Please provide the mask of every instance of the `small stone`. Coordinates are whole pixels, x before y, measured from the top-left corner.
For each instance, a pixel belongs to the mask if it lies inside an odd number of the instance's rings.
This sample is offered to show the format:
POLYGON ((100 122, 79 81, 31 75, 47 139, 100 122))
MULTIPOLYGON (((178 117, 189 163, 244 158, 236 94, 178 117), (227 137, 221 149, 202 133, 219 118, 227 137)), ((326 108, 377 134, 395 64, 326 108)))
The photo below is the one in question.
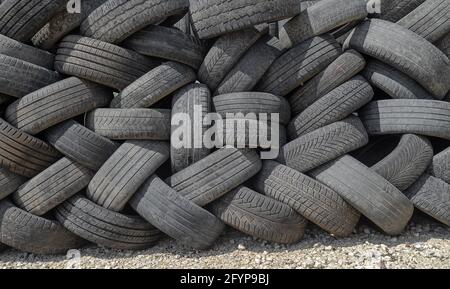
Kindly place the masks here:
POLYGON ((240 251, 246 250, 246 248, 243 244, 239 244, 238 246, 238 250, 242 250, 240 251))
POLYGON ((333 247, 331 246, 326 246, 324 249, 324 250, 329 251, 333 250, 333 247))

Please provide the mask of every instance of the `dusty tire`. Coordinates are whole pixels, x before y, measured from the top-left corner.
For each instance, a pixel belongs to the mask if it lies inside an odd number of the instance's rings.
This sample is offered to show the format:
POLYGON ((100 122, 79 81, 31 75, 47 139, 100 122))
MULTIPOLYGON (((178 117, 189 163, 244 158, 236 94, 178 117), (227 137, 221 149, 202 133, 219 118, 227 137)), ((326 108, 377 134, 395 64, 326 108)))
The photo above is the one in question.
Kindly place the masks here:
POLYGON ((299 114, 309 106, 326 94, 350 79, 363 70, 366 64, 363 56, 356 51, 352 50, 348 50, 342 54, 336 59, 325 69, 292 93, 289 98, 293 114, 299 114))
POLYGON ((359 220, 360 214, 344 201, 337 193, 309 177, 295 170, 273 161, 265 161, 262 170, 252 181, 256 190, 268 196, 288 205, 307 219, 328 232, 337 236, 341 237, 350 235, 359 220))
POLYGON ((266 92, 281 96, 285 96, 303 84, 324 69, 338 57, 341 53, 341 48, 334 38, 328 35, 324 35, 309 39, 289 50, 273 62, 255 89, 258 91, 266 92))
POLYGON ((138 54, 138 53, 104 42, 90 38, 73 35, 68 35, 60 42, 55 59, 55 67, 57 71, 69 75, 75 76, 95 82, 115 89, 122 90, 157 65, 157 62, 138 54))
POLYGON ((450 140, 450 103, 442 101, 428 100, 385 100, 372 102, 359 112, 359 114, 369 134, 375 135, 396 134, 403 134, 407 133, 423 135, 442 138, 450 140))
POLYGON ((198 69, 203 61, 204 55, 204 47, 196 42, 194 37, 179 30, 178 29, 154 25, 150 25, 126 39, 122 45, 126 48, 130 49, 147 56, 156 57, 169 60, 174 61, 188 65, 195 69, 198 69))
POLYGON ((88 113, 86 117, 85 123, 87 127, 102 136, 114 140, 170 140, 171 124, 171 114, 170 110, 158 109, 97 109, 88 113))
POLYGON ((385 179, 355 159, 349 156, 344 156, 319 168, 311 172, 316 179, 333 189, 347 201, 351 205, 382 229, 386 233, 392 235, 400 234, 411 218, 414 209, 412 204, 405 195, 385 179))
POLYGON ((250 28, 245 30, 239 31, 225 35, 217 39, 205 57, 198 71, 198 80, 202 83, 206 84, 212 91, 215 91, 217 87, 248 49, 264 34, 265 30, 259 30, 255 28, 250 28))
POLYGON ((0 34, 0 53, 12 57, 17 58, 22 60, 45 68, 53 71, 54 63, 54 57, 56 56, 49 52, 42 50, 36 48, 22 43, 6 36, 0 34))
POLYGON ((27 179, 26 178, 16 174, 12 173, 4 168, 0 167, 0 200, 2 200, 17 190, 21 185, 25 183, 27 179))
POLYGON ((316 130, 300 137, 283 146, 278 159, 279 162, 300 172, 306 172, 336 158, 355 150, 368 144, 369 140, 366 130, 360 120, 356 117, 350 117, 342 121, 337 122, 316 130))
POLYGON ((233 93, 215 96, 213 99, 213 104, 216 112, 226 119, 227 113, 237 114, 241 112, 244 116, 250 113, 254 113, 258 117, 260 113, 264 113, 269 114, 276 113, 280 115, 280 124, 287 124, 291 117, 289 103, 283 98, 269 93, 253 92, 241 92, 239 93, 233 93))
POLYGON ((51 255, 58 254, 65 254, 68 250, 78 248, 85 243, 82 239, 68 231, 56 221, 49 220, 35 216, 16 207, 8 201, 2 201, 0 204, 0 241, 5 244, 18 250, 30 253, 51 255))
POLYGON ((416 33, 432 43, 438 40, 446 34, 450 32, 450 3, 446 0, 427 0, 396 23, 416 33))
POLYGON ((165 184, 162 180, 155 176, 151 176, 130 201, 131 206, 145 219, 166 234, 188 246, 199 249, 203 249, 212 245, 224 229, 224 225, 220 220, 210 213, 182 196, 165 184))
POLYGON ((6 95, 18 98, 22 97, 37 90, 60 80, 60 75, 54 71, 36 65, 22 60, 5 55, 0 55, 0 93, 6 94, 6 95))
POLYGON ((75 77, 71 77, 50 85, 25 96, 8 106, 5 115, 5 119, 11 124, 23 131, 30 134, 35 135, 52 126, 74 117, 78 116, 98 107, 102 107, 108 104, 112 97, 112 92, 101 86, 75 77))
POLYGON ((413 32, 399 25, 381 20, 374 19, 365 21, 356 28, 352 32, 344 44, 344 48, 352 48, 390 65, 413 78, 427 90, 437 97, 444 97, 449 90, 450 86, 450 63, 448 58, 436 47, 424 39, 413 32))
POLYGON ((74 196, 61 205, 56 210, 56 217, 65 228, 84 239, 102 246, 118 249, 127 250, 145 249, 153 245, 161 236, 160 232, 153 227, 138 216, 130 216, 110 211, 93 203, 85 198, 78 196, 74 196))
POLYGON ((401 139, 396 149, 383 159, 370 168, 374 171, 402 191, 406 190, 409 187, 423 174, 432 161, 433 155, 433 148, 430 142, 426 138, 409 134, 405 134, 401 139))
POLYGON ((417 82, 401 72, 388 65, 376 60, 371 60, 368 64, 365 69, 363 74, 368 81, 375 87, 380 89, 394 99, 434 99, 434 97, 429 93, 419 84, 417 82))
POLYGON ((362 0, 336 0, 332 1, 320 1, 299 14, 286 23, 280 31, 280 38, 286 47, 293 46, 298 44, 314 36, 323 34, 350 22, 365 19, 368 14, 366 1, 362 0))
MULTIPOLYGON (((191 138, 192 144, 194 144, 195 138, 195 122, 195 106, 201 106, 203 116, 211 112, 211 97, 210 92, 206 85, 198 84, 192 84, 181 89, 173 96, 172 105, 172 119, 171 134, 174 138, 179 128, 180 130, 180 125, 175 123, 177 114, 188 114, 191 121, 191 138)), ((175 173, 180 171, 202 159, 210 154, 211 150, 203 146, 200 148, 188 148, 184 147, 180 148, 176 147, 172 140, 171 145, 171 164, 172 172, 175 173)), ((208 130, 209 126, 202 123, 202 136, 208 130)))
POLYGON ((45 214, 85 188, 94 175, 93 172, 79 164, 66 158, 63 158, 45 170, 22 186, 12 195, 12 199, 18 207, 34 215, 41 216, 45 214))
POLYGON ((219 150, 173 175, 166 180, 166 183, 182 196, 197 205, 204 206, 212 202, 233 189, 242 184, 258 172, 261 168, 261 161, 257 153, 251 150, 242 150, 227 147, 219 150))
POLYGON ((287 205, 283 203, 270 198, 245 187, 239 187, 213 203, 211 207, 211 212, 219 218, 226 224, 251 236, 272 242, 289 244, 298 242, 303 237, 307 221, 300 215, 287 205))
POLYGON ((111 43, 119 43, 134 33, 151 24, 154 24, 168 16, 181 13, 189 7, 188 0, 149 0, 145 1, 139 0, 109 0, 101 5, 88 16, 82 23, 80 27, 81 34, 85 36, 111 43))
POLYGON ((362 76, 356 76, 330 92, 318 100, 306 109, 300 114, 291 120, 291 122, 288 126, 288 136, 293 139, 327 125, 345 118, 371 101, 374 93, 369 83, 362 76))
POLYGON ((86 193, 89 199, 109 210, 118 212, 123 210, 128 201, 138 189, 169 157, 169 148, 168 144, 162 142, 142 141, 128 141, 118 148, 114 154, 110 157, 95 175, 89 184, 86 193))
POLYGON ((449 33, 441 39, 436 43, 436 45, 446 56, 450 58, 450 33, 449 33))
POLYGON ((180 88, 196 80, 196 75, 193 69, 183 64, 175 62, 166 62, 147 73, 124 89, 119 95, 115 97, 111 103, 111 108, 145 108, 151 106, 180 88))
POLYGON ((44 26, 33 36, 31 40, 34 46, 44 49, 48 50, 53 49, 60 40, 65 36, 74 30, 79 27, 83 20, 94 10, 99 6, 107 0, 89 0, 87 1, 81 1, 81 13, 70 13, 65 9, 57 14, 44 26))
POLYGON ((413 185, 408 189, 405 193, 412 202, 416 208, 448 226, 450 226, 450 185, 442 180, 429 175, 425 174, 413 185))
POLYGON ((201 39, 212 38, 224 34, 240 30, 262 23, 268 23, 294 16, 300 12, 300 6, 296 0, 264 0, 260 1, 246 0, 190 0, 190 10, 193 23, 196 32, 201 39))
POLYGON ((62 8, 66 1, 64 0, 23 0, 19 1, 15 0, 3 0, 0 6, 0 34, 4 35, 22 42, 28 42, 37 31, 42 27, 62 8))
POLYGON ((438 154, 433 157, 432 163, 429 169, 429 173, 438 178, 450 184, 450 148, 447 148, 447 149, 438 154))
POLYGON ((27 177, 33 177, 48 167, 59 159, 60 155, 53 147, 42 141, 15 128, 4 120, 0 119, 0 166, 16 174, 27 177))
POLYGON ((390 0, 385 3, 381 3, 383 4, 381 8, 382 10, 380 17, 381 19, 389 21, 394 23, 401 19, 415 9, 424 2, 427 0, 390 0))
POLYGON ((278 39, 271 37, 263 37, 245 53, 234 67, 226 76, 219 85, 215 91, 215 95, 226 94, 236 92, 244 92, 251 91, 257 84, 271 65, 283 52, 283 50, 280 46, 278 39))
POLYGON ((48 143, 50 144, 67 157, 86 167, 96 171, 103 165, 116 150, 119 147, 117 143, 111 141, 97 134, 78 123, 72 120, 69 120, 45 131, 45 137, 48 143))

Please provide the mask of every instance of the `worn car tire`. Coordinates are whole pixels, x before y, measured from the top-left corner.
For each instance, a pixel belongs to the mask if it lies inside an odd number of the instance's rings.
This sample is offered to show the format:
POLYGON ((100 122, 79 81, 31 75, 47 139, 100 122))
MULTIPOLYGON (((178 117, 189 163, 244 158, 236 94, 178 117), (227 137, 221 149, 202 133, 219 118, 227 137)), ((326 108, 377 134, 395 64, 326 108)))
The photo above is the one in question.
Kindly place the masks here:
POLYGON ((35 135, 52 126, 74 117, 78 116, 98 107, 107 106, 112 98, 112 92, 97 84, 82 80, 75 77, 71 77, 60 81, 29 94, 9 105, 5 113, 5 119, 11 124, 23 131, 30 134, 35 135))
POLYGON ((224 229, 224 224, 217 218, 206 210, 198 206, 181 195, 172 189, 160 179, 152 175, 133 197, 130 201, 131 206, 145 219, 166 234, 188 246, 199 249, 203 249, 212 245, 224 229))
POLYGON ((165 182, 182 196, 200 206, 204 206, 212 202, 233 189, 242 184, 258 172, 261 168, 261 161, 257 153, 251 150, 240 150, 235 148, 225 147, 209 155, 201 160, 171 176, 165 182))
POLYGON ((433 157, 432 163, 429 169, 429 173, 435 177, 436 177, 450 184, 450 148, 447 148, 447 149, 441 152, 433 157))
POLYGON ((413 205, 403 193, 385 179, 352 157, 347 155, 318 168, 310 173, 313 176, 319 181, 333 189, 347 201, 351 205, 382 229, 386 233, 392 235, 400 234, 411 218, 414 209, 413 205))
POLYGON ((213 203, 211 206, 211 212, 219 218, 226 224, 238 230, 255 237, 272 242, 288 244, 297 242, 303 237, 307 221, 290 207, 285 204, 258 193, 246 187, 241 186, 213 203))
POLYGON ((87 199, 77 195, 71 198, 65 202, 56 209, 56 217, 66 229, 83 238, 91 242, 107 247, 117 249, 128 250, 145 249, 155 244, 161 238, 161 233, 147 222, 138 216, 130 216, 111 211, 97 205, 87 199))
POLYGON ((85 123, 88 128, 100 135, 113 140, 170 140, 171 124, 171 114, 170 110, 162 109, 97 109, 88 113, 85 120, 85 123))
POLYGON ((169 158, 169 145, 163 142, 143 141, 127 141, 118 148, 115 152, 105 163, 95 175, 89 184, 86 193, 89 199, 109 210, 118 212, 123 210, 128 201, 143 183, 148 178, 155 173, 158 168, 169 158))
POLYGON ((1 167, 0 168, 0 200, 2 200, 17 190, 20 186, 26 182, 27 178, 24 177, 13 173, 1 167))
POLYGON ((12 199, 17 206, 34 215, 42 216, 85 188, 94 175, 94 172, 73 161, 66 158, 63 158, 33 178, 21 187, 12 195, 12 199))
POLYGON ((415 9, 424 2, 427 0, 390 0, 385 3, 385 1, 382 2, 380 18, 394 23, 398 21, 415 9))
POLYGON ((373 135, 400 134, 410 133, 442 138, 450 140, 450 103, 442 101, 428 100, 384 100, 372 102, 362 109, 359 114, 369 134, 373 135))

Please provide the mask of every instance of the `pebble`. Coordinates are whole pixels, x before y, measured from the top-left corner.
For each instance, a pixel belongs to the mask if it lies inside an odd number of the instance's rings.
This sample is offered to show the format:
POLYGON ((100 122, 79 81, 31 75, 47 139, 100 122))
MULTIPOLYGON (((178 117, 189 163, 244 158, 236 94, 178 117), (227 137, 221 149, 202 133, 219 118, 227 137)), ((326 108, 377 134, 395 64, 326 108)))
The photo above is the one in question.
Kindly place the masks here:
POLYGON ((246 247, 244 245, 240 244, 238 246, 238 250, 242 250, 240 251, 246 250, 246 247))

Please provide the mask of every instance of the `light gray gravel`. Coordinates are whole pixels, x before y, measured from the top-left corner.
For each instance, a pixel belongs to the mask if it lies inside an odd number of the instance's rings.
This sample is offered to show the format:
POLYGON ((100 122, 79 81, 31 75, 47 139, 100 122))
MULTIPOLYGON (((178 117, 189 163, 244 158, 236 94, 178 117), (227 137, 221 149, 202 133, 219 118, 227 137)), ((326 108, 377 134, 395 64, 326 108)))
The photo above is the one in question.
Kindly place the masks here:
POLYGON ((251 238, 230 229, 221 238, 214 247, 206 251, 192 251, 181 246, 172 240, 166 239, 153 248, 143 251, 131 252, 113 250, 91 246, 80 250, 81 259, 68 260, 66 256, 40 256, 23 253, 13 250, 8 250, 0 254, 0 268, 65 268, 69 267, 82 268, 223 268, 380 268, 450 268, 450 228, 417 216, 401 236, 395 237, 387 236, 375 230, 373 226, 361 225, 352 237, 344 239, 336 239, 317 228, 310 225, 303 242, 288 246, 269 243, 251 238))

